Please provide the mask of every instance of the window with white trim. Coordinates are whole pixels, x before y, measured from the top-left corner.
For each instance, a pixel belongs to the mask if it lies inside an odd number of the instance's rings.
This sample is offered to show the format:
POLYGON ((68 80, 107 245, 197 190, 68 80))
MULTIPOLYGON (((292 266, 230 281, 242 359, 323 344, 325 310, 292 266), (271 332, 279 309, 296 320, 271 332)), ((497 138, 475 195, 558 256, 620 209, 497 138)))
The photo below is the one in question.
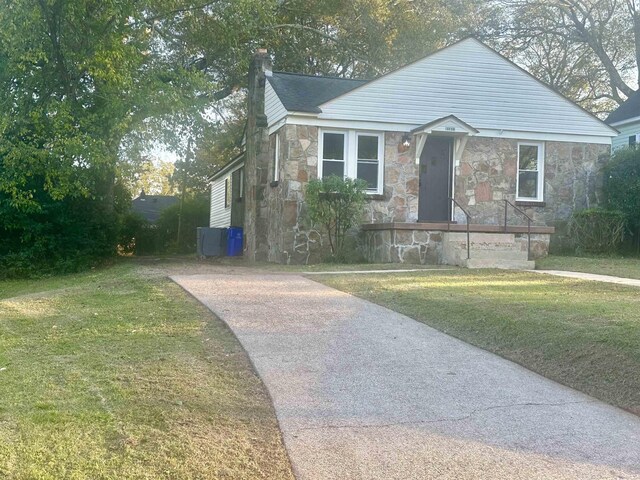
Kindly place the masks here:
POLYGON ((318 175, 322 178, 334 175, 365 180, 368 186, 367 193, 374 194, 379 194, 383 193, 384 143, 384 133, 350 130, 320 130, 318 175))
POLYGON ((629 138, 629 146, 631 147, 640 144, 640 132, 639 134, 631 135, 629 138))
POLYGON ((322 131, 321 154, 321 163, 320 167, 321 171, 320 175, 322 178, 334 175, 342 177, 346 176, 346 170, 345 166, 346 162, 347 140, 347 132, 326 131, 322 131))
POLYGON ((544 176, 544 145, 541 143, 523 143, 518 144, 516 200, 527 201, 543 201, 544 176))
POLYGON ((380 138, 378 134, 374 135, 362 133, 356 133, 357 143, 357 165, 356 178, 362 179, 366 181, 368 186, 367 190, 378 191, 379 164, 380 144, 380 138))

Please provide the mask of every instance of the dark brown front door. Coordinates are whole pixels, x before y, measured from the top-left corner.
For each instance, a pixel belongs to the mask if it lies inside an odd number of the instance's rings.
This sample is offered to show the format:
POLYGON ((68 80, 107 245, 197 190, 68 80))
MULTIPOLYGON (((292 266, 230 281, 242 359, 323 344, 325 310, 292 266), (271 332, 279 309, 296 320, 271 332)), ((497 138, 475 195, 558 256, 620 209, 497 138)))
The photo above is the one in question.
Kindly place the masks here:
POLYGON ((420 177, 418 221, 423 222, 443 222, 451 219, 451 203, 448 199, 451 197, 452 181, 452 138, 446 137, 428 136, 420 158, 420 177))

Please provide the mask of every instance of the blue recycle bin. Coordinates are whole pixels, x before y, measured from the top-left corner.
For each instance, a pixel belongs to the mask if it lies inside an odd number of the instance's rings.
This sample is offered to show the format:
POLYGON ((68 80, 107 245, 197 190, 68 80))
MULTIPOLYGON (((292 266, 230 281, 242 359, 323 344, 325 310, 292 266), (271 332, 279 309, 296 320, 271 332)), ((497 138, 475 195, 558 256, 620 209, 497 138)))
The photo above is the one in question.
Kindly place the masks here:
POLYGON ((238 256, 242 255, 243 251, 243 227, 229 227, 227 233, 227 256, 238 256))

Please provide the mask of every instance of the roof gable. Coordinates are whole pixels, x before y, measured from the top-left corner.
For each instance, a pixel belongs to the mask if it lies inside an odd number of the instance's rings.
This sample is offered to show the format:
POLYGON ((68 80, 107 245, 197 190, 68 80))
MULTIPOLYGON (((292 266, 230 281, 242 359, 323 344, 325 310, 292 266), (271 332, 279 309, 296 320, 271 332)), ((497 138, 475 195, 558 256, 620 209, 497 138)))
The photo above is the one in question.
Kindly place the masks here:
POLYGON ((609 116, 606 121, 609 124, 614 124, 640 117, 640 90, 632 95, 621 105, 613 112, 609 116))
POLYGON ((322 111, 320 118, 409 124, 416 126, 426 124, 453 114, 476 128, 483 130, 573 134, 613 137, 615 130, 564 97, 476 39, 468 38, 406 66, 360 86, 320 105, 322 111))
POLYGON ((325 77, 279 72, 274 72, 271 76, 267 77, 270 84, 286 110, 290 112, 320 113, 319 105, 362 85, 367 81, 332 77, 325 77))
POLYGON ((475 128, 453 115, 449 115, 449 116, 437 119, 414 129, 411 133, 415 134, 424 133, 430 134, 431 133, 438 133, 461 134, 472 135, 480 132, 475 128))

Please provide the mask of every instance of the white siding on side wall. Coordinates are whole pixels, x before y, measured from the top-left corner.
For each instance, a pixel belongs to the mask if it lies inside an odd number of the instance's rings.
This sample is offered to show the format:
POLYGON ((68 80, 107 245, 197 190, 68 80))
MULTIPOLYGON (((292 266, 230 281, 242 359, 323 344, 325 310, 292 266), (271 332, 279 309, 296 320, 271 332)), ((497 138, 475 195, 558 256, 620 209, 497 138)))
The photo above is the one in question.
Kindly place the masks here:
POLYGON ((371 82, 320 106, 322 113, 319 118, 342 120, 393 122, 419 126, 452 114, 477 129, 583 135, 612 137, 616 134, 610 128, 569 101, 560 96, 475 39, 468 39, 371 82))
POLYGON ((272 87, 268 80, 267 81, 265 87, 265 113, 267 117, 268 125, 272 125, 287 115, 287 111, 272 87))
POLYGON ((211 193, 210 216, 210 227, 229 227, 231 220, 231 207, 225 207, 225 181, 229 174, 216 179, 211 182, 211 193))
POLYGON ((613 139, 612 146, 612 150, 629 146, 629 136, 640 134, 640 120, 623 125, 615 126, 620 131, 620 135, 613 139))

